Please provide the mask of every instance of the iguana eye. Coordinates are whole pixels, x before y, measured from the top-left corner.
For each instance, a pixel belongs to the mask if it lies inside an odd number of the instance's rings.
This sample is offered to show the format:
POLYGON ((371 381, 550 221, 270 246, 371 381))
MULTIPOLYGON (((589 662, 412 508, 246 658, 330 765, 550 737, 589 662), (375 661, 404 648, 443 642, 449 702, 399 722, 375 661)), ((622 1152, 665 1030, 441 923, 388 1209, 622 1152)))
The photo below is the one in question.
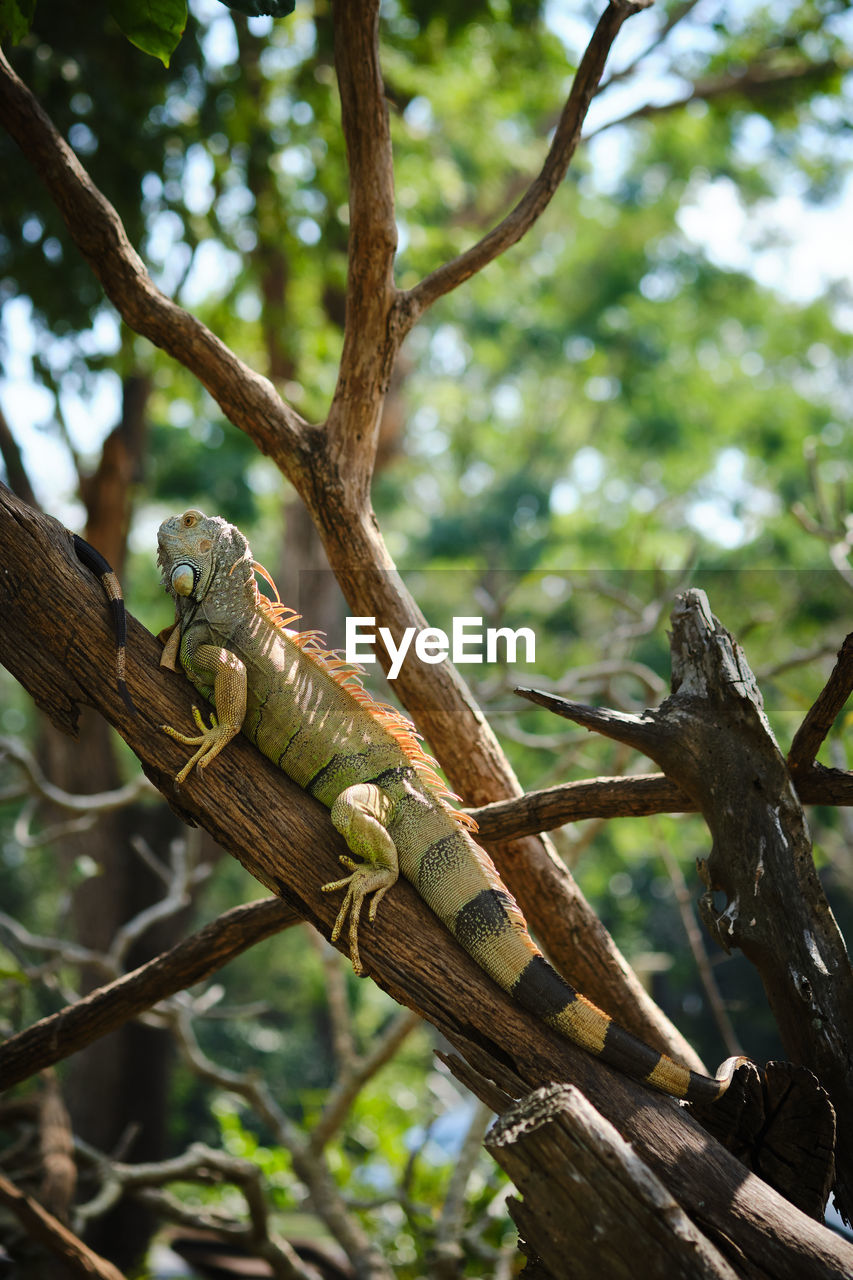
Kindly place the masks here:
POLYGON ((193 527, 197 518, 194 513, 187 512, 183 517, 182 521, 183 527, 189 528, 193 527))

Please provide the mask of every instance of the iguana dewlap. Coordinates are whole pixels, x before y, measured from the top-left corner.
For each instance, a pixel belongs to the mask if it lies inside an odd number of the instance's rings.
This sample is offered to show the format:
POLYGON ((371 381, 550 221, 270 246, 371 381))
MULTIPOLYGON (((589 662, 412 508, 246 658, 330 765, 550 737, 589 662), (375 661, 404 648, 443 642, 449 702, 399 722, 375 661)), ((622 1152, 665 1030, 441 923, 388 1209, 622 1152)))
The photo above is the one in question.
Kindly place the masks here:
POLYGON ((717 1080, 690 1071, 633 1037, 565 981, 534 946, 519 908, 501 881, 488 854, 473 840, 419 744, 413 725, 392 709, 372 701, 350 666, 320 648, 315 635, 287 629, 297 616, 259 593, 253 573, 256 567, 245 536, 224 520, 191 510, 162 522, 157 539, 164 586, 175 598, 177 621, 163 655, 163 663, 174 667, 176 656, 193 685, 216 707, 208 728, 196 707, 192 709, 199 734, 187 735, 163 725, 170 737, 196 749, 175 779, 181 784, 194 767, 203 770, 240 730, 296 782, 330 809, 332 821, 357 859, 341 858, 349 874, 322 887, 324 892, 346 891, 332 934, 336 940, 347 922, 351 959, 359 974, 358 929, 362 906, 370 894, 369 918, 373 921, 379 901, 402 872, 467 952, 513 999, 580 1046, 624 1072, 676 1097, 708 1103, 724 1093, 737 1060, 730 1060, 717 1080))

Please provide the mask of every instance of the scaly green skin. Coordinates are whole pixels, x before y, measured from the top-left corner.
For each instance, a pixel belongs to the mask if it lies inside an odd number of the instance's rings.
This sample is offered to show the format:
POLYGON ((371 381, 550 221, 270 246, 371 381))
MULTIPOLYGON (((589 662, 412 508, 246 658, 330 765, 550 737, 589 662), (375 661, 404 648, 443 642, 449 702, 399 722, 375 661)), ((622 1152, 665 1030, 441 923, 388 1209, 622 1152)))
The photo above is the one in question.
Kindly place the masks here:
POLYGON ((393 734, 277 625, 256 586, 251 553, 243 534, 222 519, 191 510, 163 522, 158 537, 163 583, 176 600, 177 630, 166 645, 165 664, 174 657, 178 635, 180 664, 193 684, 217 708, 209 729, 194 707, 198 735, 185 735, 166 725, 162 728, 176 740, 197 748, 176 779, 182 783, 194 767, 203 769, 240 730, 304 789, 324 803, 358 861, 342 859, 351 874, 322 888, 327 892, 347 890, 332 936, 338 938, 349 916, 350 955, 357 973, 362 971, 358 948, 358 924, 363 901, 372 894, 369 915, 372 921, 380 898, 402 873, 475 961, 514 999, 577 1044, 628 1074, 676 1097, 699 1102, 714 1101, 726 1088, 737 1060, 730 1060, 725 1076, 712 1079, 689 1071, 630 1035, 560 977, 535 948, 520 911, 485 852, 423 781, 393 734))

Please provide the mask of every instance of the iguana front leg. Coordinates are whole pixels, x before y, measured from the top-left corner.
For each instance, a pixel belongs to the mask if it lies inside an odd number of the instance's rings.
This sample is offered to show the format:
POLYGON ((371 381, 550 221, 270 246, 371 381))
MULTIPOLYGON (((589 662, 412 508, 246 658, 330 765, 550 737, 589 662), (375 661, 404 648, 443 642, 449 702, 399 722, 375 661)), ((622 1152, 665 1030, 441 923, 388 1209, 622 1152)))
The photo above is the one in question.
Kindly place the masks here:
POLYGON ((247 698, 247 678, 245 665, 236 655, 221 647, 205 644, 193 650, 190 658, 193 672, 203 681, 213 685, 216 714, 210 717, 210 727, 206 726, 198 707, 193 706, 192 712, 196 725, 201 731, 200 735, 188 736, 168 725, 160 725, 162 730, 177 741, 198 748, 176 776, 175 781, 179 784, 184 782, 195 765, 200 770, 206 767, 241 729, 245 717, 247 698))
POLYGON ((399 871, 397 850, 385 826, 393 802, 387 794, 373 783, 351 785, 336 798, 331 810, 332 822, 345 838, 349 848, 363 860, 358 863, 342 855, 339 860, 352 872, 348 877, 322 885, 322 892, 331 892, 346 888, 346 894, 332 931, 332 941, 338 940, 349 914, 349 936, 350 955, 354 971, 358 976, 364 972, 358 949, 358 928, 362 905, 368 894, 374 894, 369 910, 369 921, 374 921, 379 902, 384 894, 398 879, 399 871))

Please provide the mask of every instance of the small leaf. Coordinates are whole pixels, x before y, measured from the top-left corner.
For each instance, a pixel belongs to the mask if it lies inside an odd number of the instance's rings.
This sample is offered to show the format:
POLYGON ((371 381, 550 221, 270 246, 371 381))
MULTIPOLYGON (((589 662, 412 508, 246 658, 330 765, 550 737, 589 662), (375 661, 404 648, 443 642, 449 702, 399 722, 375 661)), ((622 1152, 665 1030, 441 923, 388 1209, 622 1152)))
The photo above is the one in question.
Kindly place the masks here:
POLYGON ((0 0, 0 40, 15 44, 28 33, 34 16, 36 5, 36 0, 0 0))
POLYGON ((143 51, 160 59, 166 67, 185 29, 187 20, 187 0, 108 0, 110 11, 124 34, 132 43, 143 51))
POLYGON ((16 968, 12 968, 0 967, 0 981, 14 981, 24 985, 29 985, 31 981, 30 977, 23 970, 16 968))
POLYGON ((295 8, 295 0, 221 0, 230 8, 236 10, 250 17, 264 16, 283 17, 293 12, 295 8))

